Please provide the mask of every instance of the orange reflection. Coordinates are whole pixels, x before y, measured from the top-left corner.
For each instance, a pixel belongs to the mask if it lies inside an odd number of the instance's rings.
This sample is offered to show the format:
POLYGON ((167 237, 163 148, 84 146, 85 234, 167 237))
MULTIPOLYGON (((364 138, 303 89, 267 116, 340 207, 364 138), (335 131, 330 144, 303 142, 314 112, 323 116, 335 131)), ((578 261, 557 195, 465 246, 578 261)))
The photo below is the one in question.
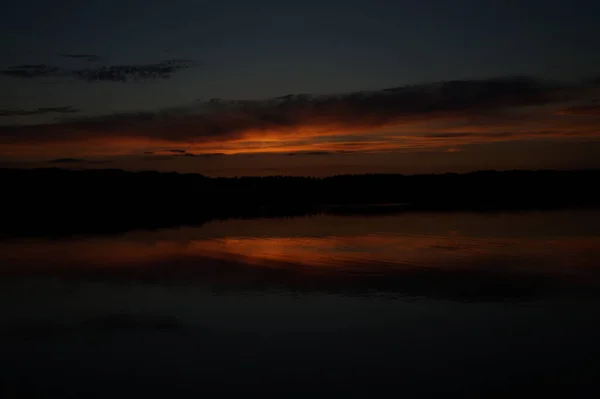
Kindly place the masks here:
POLYGON ((228 237, 216 239, 181 240, 177 239, 139 240, 121 238, 73 239, 55 242, 30 240, 0 244, 0 264, 4 265, 2 271, 51 268, 55 267, 73 269, 87 268, 142 267, 156 263, 190 262, 195 267, 201 267, 212 260, 218 259, 265 267, 287 267, 292 265, 325 270, 348 269, 359 269, 365 272, 418 267, 435 268, 455 268, 500 267, 504 269, 567 273, 593 269, 600 263, 600 237, 562 237, 545 239, 503 238, 478 238, 455 235, 441 236, 376 234, 378 235, 332 236, 322 238, 302 237, 228 237))

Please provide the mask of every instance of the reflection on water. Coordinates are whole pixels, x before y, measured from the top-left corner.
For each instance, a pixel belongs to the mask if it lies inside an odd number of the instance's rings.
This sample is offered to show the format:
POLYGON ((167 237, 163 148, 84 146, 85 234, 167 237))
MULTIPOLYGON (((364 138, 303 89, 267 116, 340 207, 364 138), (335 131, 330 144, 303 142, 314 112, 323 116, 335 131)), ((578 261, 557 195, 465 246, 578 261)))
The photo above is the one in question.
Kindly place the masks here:
POLYGON ((237 236, 213 239, 168 240, 160 239, 153 242, 130 240, 126 237, 114 238, 84 238, 56 241, 29 241, 0 243, 0 259, 5 266, 1 272, 7 272, 16 267, 21 271, 46 267, 60 266, 79 269, 92 266, 107 268, 135 265, 141 267, 149 262, 207 258, 236 260, 249 264, 261 264, 273 267, 284 267, 288 264, 294 264, 309 268, 335 268, 344 269, 358 265, 366 271, 384 264, 390 269, 402 267, 439 267, 450 266, 454 268, 464 266, 483 267, 493 263, 504 262, 503 267, 509 269, 520 267, 537 268, 546 272, 554 271, 571 272, 592 266, 597 260, 600 237, 572 237, 539 239, 486 237, 482 238, 463 236, 456 233, 449 236, 390 235, 384 234, 351 236, 309 237, 249 237, 237 236))
MULTIPOLYGON (((0 261, 4 266, 0 272, 5 273, 15 269, 22 272, 32 269, 65 267, 77 269, 93 267, 107 268, 133 266, 142 267, 149 263, 190 260, 227 259, 254 265, 260 264, 277 268, 292 264, 310 268, 330 268, 345 269, 358 267, 366 272, 383 265, 389 270, 410 267, 488 268, 493 264, 509 270, 522 268, 547 272, 572 273, 593 268, 597 263, 600 237, 600 211, 589 211, 495 214, 412 214, 372 217, 343 217, 321 216, 286 219, 214 222, 200 228, 167 229, 149 232, 134 232, 118 236, 100 237, 79 237, 56 240, 17 240, 0 242, 0 261)), ((198 263, 195 267, 202 268, 204 263, 198 263)))
POLYGON ((41 392, 114 395, 115 386, 126 384, 135 394, 237 390, 245 391, 354 391, 402 387, 406 395, 449 393, 513 394, 515 390, 549 388, 572 395, 598 388, 594 382, 600 370, 593 359, 600 353, 598 304, 600 300, 600 210, 520 213, 421 213, 365 217, 319 216, 286 219, 213 222, 201 227, 127 233, 119 236, 0 241, 0 365, 8 390, 36 394, 41 392))

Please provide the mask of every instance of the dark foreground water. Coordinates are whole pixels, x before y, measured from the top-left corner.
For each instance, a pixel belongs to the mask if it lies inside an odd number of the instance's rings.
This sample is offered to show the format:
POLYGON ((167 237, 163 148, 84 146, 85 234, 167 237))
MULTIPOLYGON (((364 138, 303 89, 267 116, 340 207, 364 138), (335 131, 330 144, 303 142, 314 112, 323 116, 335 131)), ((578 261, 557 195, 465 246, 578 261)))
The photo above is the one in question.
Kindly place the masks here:
POLYGON ((237 392, 247 396, 272 393, 303 396, 314 393, 320 396, 384 394, 399 397, 534 397, 560 394, 566 397, 596 397, 600 392, 600 216, 599 210, 516 213, 420 213, 370 217, 348 216, 317 216, 300 218, 214 222, 201 227, 130 233, 110 237, 1 241, 0 250, 0 396, 9 398, 48 397, 197 397, 211 393, 237 392))

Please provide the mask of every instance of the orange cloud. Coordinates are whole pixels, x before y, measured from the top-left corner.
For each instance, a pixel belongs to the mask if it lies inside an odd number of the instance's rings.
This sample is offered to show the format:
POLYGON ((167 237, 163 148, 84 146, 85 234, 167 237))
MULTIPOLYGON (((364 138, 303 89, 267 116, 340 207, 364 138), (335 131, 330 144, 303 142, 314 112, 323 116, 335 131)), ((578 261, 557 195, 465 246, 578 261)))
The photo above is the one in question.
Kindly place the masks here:
POLYGON ((482 80, 445 82, 418 86, 406 86, 378 91, 325 96, 291 95, 263 101, 211 101, 196 106, 151 112, 129 113, 66 119, 56 123, 37 125, 0 125, 0 155, 7 157, 70 157, 127 155, 184 148, 189 154, 218 153, 228 154, 249 153, 281 153, 311 151, 395 151, 438 148, 456 148, 468 144, 514 140, 581 137, 597 138, 599 134, 600 116, 593 107, 569 107, 565 105, 594 88, 549 84, 530 78, 506 78, 482 80), (567 114, 579 114, 581 118, 563 118, 567 114))

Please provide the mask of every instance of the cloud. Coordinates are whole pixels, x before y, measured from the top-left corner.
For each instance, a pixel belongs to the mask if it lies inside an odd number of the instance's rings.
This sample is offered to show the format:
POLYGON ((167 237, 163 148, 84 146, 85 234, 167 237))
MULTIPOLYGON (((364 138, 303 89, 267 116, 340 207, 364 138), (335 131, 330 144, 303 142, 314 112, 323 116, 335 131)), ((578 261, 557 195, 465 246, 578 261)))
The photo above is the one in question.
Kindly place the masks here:
MULTIPOLYGON (((434 138, 438 139, 449 138, 482 138, 480 137, 495 138, 510 137, 514 135, 518 135, 520 133, 512 132, 463 132, 457 133, 451 132, 442 133, 428 134, 423 135, 424 138, 434 138)), ((546 132, 541 131, 537 131, 536 134, 542 135, 546 132)))
POLYGON ((8 109, 0 110, 0 117, 22 116, 37 115, 49 114, 53 113, 66 114, 79 112, 81 110, 68 106, 64 107, 46 107, 31 109, 8 109))
POLYGON ((448 148, 470 143, 543 137, 569 137, 573 135, 597 135, 597 121, 559 117, 556 109, 564 109, 580 97, 589 95, 590 87, 579 84, 570 85, 543 81, 527 77, 506 77, 493 79, 454 81, 396 87, 388 89, 331 95, 290 94, 261 101, 217 100, 198 102, 186 107, 85 117, 70 117, 55 123, 23 126, 15 125, 0 126, 0 146, 24 146, 28 143, 76 146, 96 154, 136 153, 141 146, 157 154, 178 152, 194 154, 213 153, 302 152, 313 155, 342 151, 376 151, 430 147, 448 148), (184 145, 187 150, 163 150, 184 145))
POLYGON ((60 159, 55 159, 48 162, 51 163, 58 164, 73 163, 83 163, 87 162, 83 159, 73 158, 58 158, 60 159))
POLYGON ((228 154, 222 153, 204 153, 200 154, 196 154, 199 156, 206 157, 206 158, 210 158, 219 157, 227 155, 228 154))
MULTIPOLYGON (((194 61, 183 59, 170 59, 156 63, 124 65, 104 65, 104 66, 75 69, 69 69, 43 64, 21 65, 13 66, 0 71, 0 74, 10 77, 24 79, 47 78, 73 78, 89 82, 99 82, 108 81, 117 82, 138 81, 154 79, 165 79, 170 78, 177 72, 194 66, 194 61)), ((92 55, 78 54, 63 55, 72 58, 85 59, 89 60, 92 55)))
POLYGON ((74 59, 81 60, 89 62, 96 62, 101 60, 101 57, 91 54, 61 54, 60 56, 62 57, 74 59))
POLYGON ((24 65, 19 65, 10 67, 0 72, 3 75, 10 77, 26 79, 38 78, 69 76, 64 74, 64 71, 57 67, 51 66, 44 64, 26 64, 24 65))
POLYGON ((445 152, 450 153, 461 152, 461 149, 460 148, 452 147, 453 148, 449 148, 445 150, 445 152))
POLYGON ((150 154, 160 156, 179 157, 186 156, 184 157, 201 156, 210 157, 227 155, 223 153, 192 153, 187 150, 183 149, 162 149, 155 151, 149 152, 145 152, 145 154, 150 154))
POLYGON ((327 151, 303 151, 299 152, 295 152, 286 154, 290 156, 301 155, 329 155, 333 154, 333 152, 327 151))
POLYGON ((227 154, 221 153, 196 153, 184 152, 186 153, 181 153, 173 155, 175 157, 197 157, 212 158, 217 157, 224 156, 227 154))
POLYGON ((584 106, 578 106, 570 107, 563 109, 558 112, 559 115, 600 115, 600 105, 588 105, 584 106))
POLYGON ((47 162, 47 163, 54 164, 104 164, 109 163, 109 161, 103 160, 90 160, 79 158, 59 158, 48 161, 47 162))
POLYGON ((160 151, 145 151, 143 159, 148 160, 174 160, 182 157, 191 158, 197 157, 202 158, 209 158, 222 157, 228 154, 222 153, 191 153, 184 150, 162 150, 160 151))
POLYGON ((114 81, 123 82, 132 80, 137 81, 153 79, 162 79, 171 78, 174 73, 181 70, 192 67, 192 62, 187 60, 168 60, 157 63, 140 65, 118 65, 104 66, 97 68, 88 68, 76 70, 71 72, 74 77, 90 82, 103 81, 114 81))
POLYGON ((443 132, 445 133, 441 133, 427 134, 426 137, 435 138, 459 138, 472 136, 472 133, 458 132, 459 133, 447 132, 443 132))

